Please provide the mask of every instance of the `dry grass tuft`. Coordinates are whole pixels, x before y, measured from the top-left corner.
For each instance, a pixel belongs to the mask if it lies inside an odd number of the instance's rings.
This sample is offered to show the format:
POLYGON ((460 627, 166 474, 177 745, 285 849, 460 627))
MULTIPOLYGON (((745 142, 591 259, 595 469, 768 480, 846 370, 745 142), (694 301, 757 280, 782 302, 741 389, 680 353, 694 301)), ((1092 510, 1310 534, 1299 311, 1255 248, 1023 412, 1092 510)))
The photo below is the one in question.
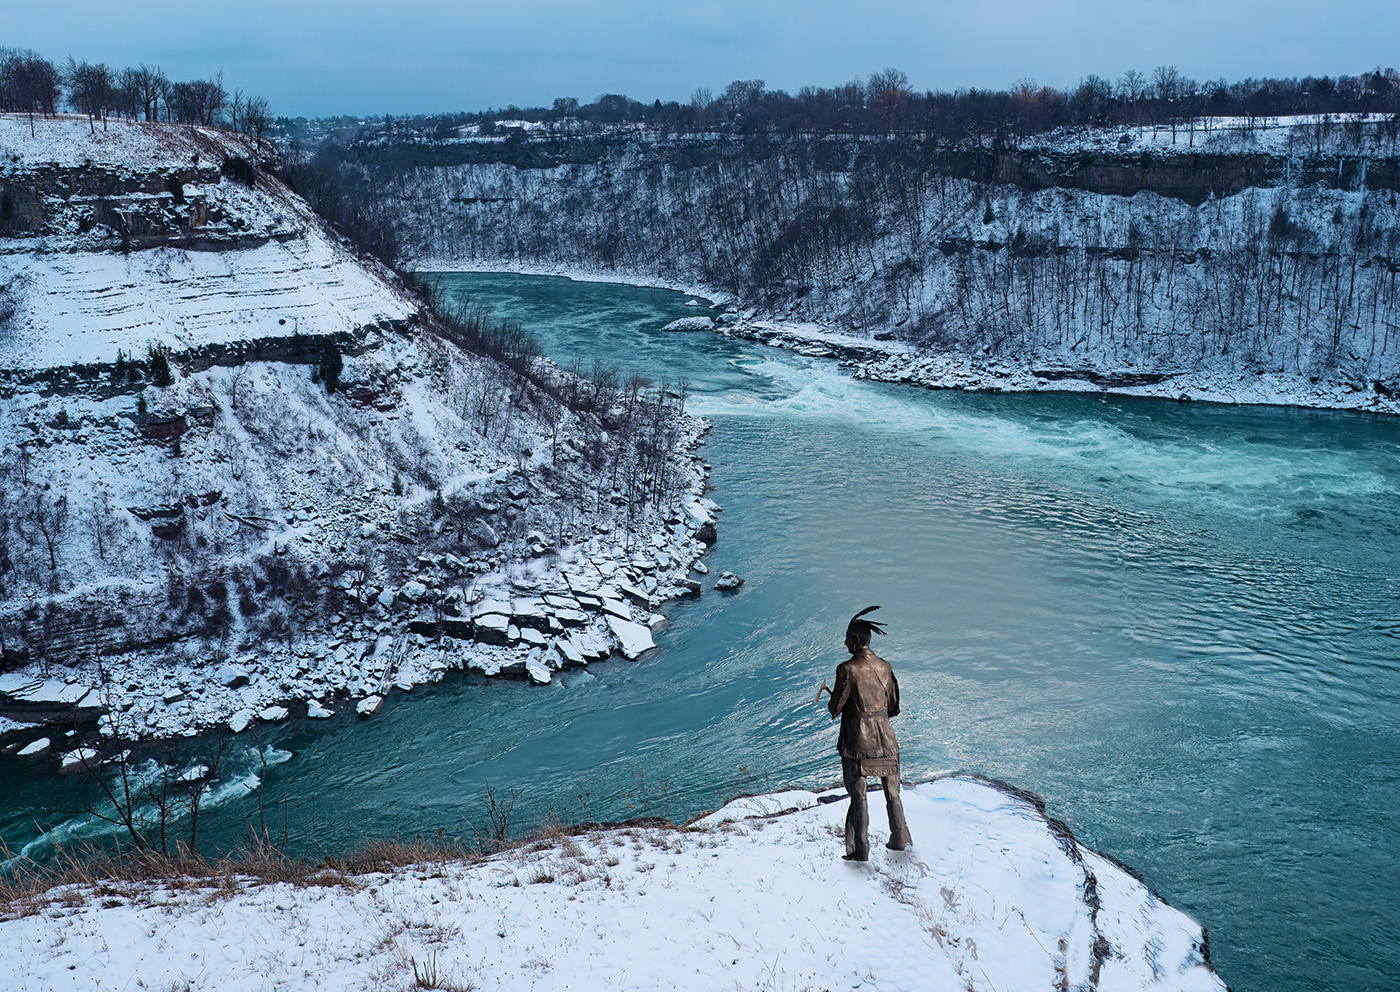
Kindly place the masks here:
POLYGON ((640 853, 646 843, 679 853, 683 848, 677 826, 662 817, 640 817, 618 823, 588 822, 569 826, 553 813, 533 833, 517 838, 509 837, 509 817, 519 792, 497 796, 488 789, 490 830, 477 833, 477 846, 468 848, 459 838, 422 838, 372 841, 347 854, 324 857, 318 861, 292 856, 264 830, 254 831, 242 849, 215 860, 180 845, 173 853, 82 844, 59 849, 50 863, 15 856, 0 843, 0 859, 8 863, 0 873, 0 921, 34 915, 56 904, 73 910, 95 899, 108 906, 129 902, 150 904, 160 891, 197 893, 209 904, 236 894, 248 885, 335 886, 358 890, 368 884, 364 877, 412 866, 432 877, 443 877, 452 866, 474 866, 504 851, 557 852, 564 865, 554 869, 538 868, 530 881, 537 884, 556 881, 556 872, 574 886, 597 878, 612 884, 600 862, 614 868, 621 862, 617 856, 593 858, 581 845, 591 843, 602 853, 612 847, 631 846, 640 853), (659 827, 671 833, 654 836, 659 827))

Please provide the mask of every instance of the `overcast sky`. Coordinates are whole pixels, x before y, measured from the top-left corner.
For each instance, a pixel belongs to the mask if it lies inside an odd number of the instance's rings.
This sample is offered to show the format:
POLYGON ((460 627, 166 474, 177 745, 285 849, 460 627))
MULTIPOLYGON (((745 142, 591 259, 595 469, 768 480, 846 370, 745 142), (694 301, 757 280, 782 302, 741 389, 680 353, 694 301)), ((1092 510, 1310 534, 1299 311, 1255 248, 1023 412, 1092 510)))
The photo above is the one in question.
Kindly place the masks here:
POLYGON ((698 86, 720 91, 732 79, 762 78, 772 90, 837 84, 888 66, 904 70, 916 89, 1005 88, 1023 77, 1064 88, 1089 72, 1116 79, 1123 70, 1175 63, 1190 78, 1351 74, 1400 62, 1400 4, 1395 0, 1159 0, 1150 4, 1124 0, 996 0, 778 3, 767 0, 680 0, 671 3, 634 0, 501 0, 491 3, 414 0, 370 4, 361 0, 240 0, 236 3, 61 0, 27 4, 5 0, 0 45, 35 49, 56 61, 71 56, 120 66, 150 61, 176 80, 206 77, 222 67, 226 85, 268 98, 276 115, 396 114, 543 105, 560 95, 587 102, 608 91, 646 100, 687 100, 698 86))

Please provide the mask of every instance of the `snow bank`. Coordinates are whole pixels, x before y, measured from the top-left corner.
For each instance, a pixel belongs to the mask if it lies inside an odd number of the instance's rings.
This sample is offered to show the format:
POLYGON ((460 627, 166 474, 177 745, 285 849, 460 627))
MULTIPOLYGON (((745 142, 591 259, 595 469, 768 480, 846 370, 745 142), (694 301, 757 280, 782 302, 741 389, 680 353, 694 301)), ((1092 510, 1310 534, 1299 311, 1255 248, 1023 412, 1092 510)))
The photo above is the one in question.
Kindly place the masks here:
MULTIPOLYGON (((878 846, 867 865, 841 862, 845 794, 809 797, 805 808, 779 816, 763 816, 767 805, 791 805, 792 794, 744 799, 726 808, 739 819, 688 828, 620 828, 546 841, 472 865, 448 862, 365 876, 339 887, 242 884, 227 894, 163 886, 72 890, 36 916, 0 923, 0 968, 23 990, 199 986, 212 981, 220 990, 449 987, 505 989, 728 988, 931 990, 953 992, 1064 988, 1224 990, 1206 957, 1204 930, 1113 863, 1079 846, 1026 799, 989 783, 954 777, 905 788, 904 798, 915 846, 897 855, 878 846)), ((875 811, 877 842, 884 818, 875 811)))
POLYGON ((85 116, 61 115, 49 119, 18 114, 0 114, 0 174, 19 172, 54 165, 63 168, 83 167, 98 163, 132 172, 189 167, 196 152, 208 163, 216 155, 244 152, 239 138, 216 128, 172 126, 166 124, 109 120, 105 126, 99 121, 94 134, 85 116))

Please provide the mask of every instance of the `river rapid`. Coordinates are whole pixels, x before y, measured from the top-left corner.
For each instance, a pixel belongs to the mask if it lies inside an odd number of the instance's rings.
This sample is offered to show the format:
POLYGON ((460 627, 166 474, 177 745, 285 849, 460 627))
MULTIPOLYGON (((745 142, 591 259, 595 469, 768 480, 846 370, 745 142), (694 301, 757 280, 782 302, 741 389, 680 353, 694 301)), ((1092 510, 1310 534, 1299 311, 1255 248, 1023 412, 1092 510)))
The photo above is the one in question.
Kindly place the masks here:
MULTIPOLYGON (((487 824, 487 786, 523 830, 552 815, 571 821, 662 814, 680 820, 738 793, 838 780, 833 727, 812 697, 840 660, 845 620, 877 602, 890 633, 874 645, 899 674, 905 710, 896 720, 907 780, 958 769, 1003 779, 1040 794, 1081 840, 1134 866, 1162 896, 1208 925, 1216 968, 1240 992, 1395 988, 1400 946, 1391 897, 1400 879, 1397 838, 1400 774, 1400 540, 1400 421, 1372 415, 1061 395, 996 395, 925 391, 854 380, 830 363, 708 333, 662 333, 667 321, 700 312, 669 291, 514 275, 445 274, 443 286, 527 327, 559 364, 603 362, 688 389, 688 411, 711 418, 712 497, 724 508, 709 566, 745 577, 742 589, 671 604, 656 650, 635 663, 616 659, 564 674, 548 687, 459 675, 392 700, 367 723, 347 717, 262 731, 262 756, 244 734, 227 756, 204 837, 231 846, 260 815, 250 786, 262 782, 262 812, 295 851, 332 851, 383 834, 472 836, 487 824)), ((101 829, 71 812, 93 804, 89 783, 37 775, 10 755, 0 757, 0 830, 12 850, 45 851, 36 823, 68 841, 101 829)))

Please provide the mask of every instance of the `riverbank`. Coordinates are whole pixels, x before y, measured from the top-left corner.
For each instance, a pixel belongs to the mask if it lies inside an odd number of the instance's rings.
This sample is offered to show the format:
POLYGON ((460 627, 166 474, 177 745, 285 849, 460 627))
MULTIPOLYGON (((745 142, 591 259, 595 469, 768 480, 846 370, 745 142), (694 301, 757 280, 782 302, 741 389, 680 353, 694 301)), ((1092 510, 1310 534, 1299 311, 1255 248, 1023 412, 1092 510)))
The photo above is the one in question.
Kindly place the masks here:
MULTIPOLYGON (((675 498, 623 518, 609 499, 573 522, 571 542, 534 530, 515 542, 489 531, 484 552, 473 558, 425 551, 409 574, 388 582, 354 570, 323 570, 313 579, 344 591, 348 605, 335 615, 315 619, 293 636, 211 658, 196 645, 177 653, 165 647, 103 655, 60 667, 34 662, 0 676, 0 749, 68 772, 101 765, 131 742, 183 737, 222 727, 235 733, 301 718, 324 719, 345 708, 369 718, 392 692, 410 692, 456 671, 519 677, 547 685, 556 673, 618 654, 631 660, 654 648, 652 633, 666 623, 663 604, 680 597, 700 595, 705 581, 714 584, 700 560, 714 539, 718 505, 706 497, 709 469, 699 453, 710 425, 697 417, 679 417, 673 460, 675 498)), ((291 512, 279 541, 290 546, 354 526, 365 541, 393 540, 395 520, 309 505, 291 512)), ((518 473, 503 472, 497 489, 509 515, 525 514, 533 503, 558 501, 560 495, 518 473)), ((548 457, 548 442, 541 438, 535 449, 548 457)))
POLYGON ((0 925, 0 964, 24 992, 141 986, 228 990, 278 988, 715 988, 735 981, 740 987, 971 990, 1071 987, 1224 990, 1210 963, 1206 932, 1117 864, 1079 844, 1036 800, 996 783, 953 776, 903 788, 914 845, 904 853, 884 850, 883 816, 875 815, 872 860, 865 864, 842 862, 841 826, 848 806, 844 792, 792 791, 740 799, 681 828, 661 823, 563 829, 497 855, 432 857, 404 867, 350 874, 332 868, 285 882, 234 876, 74 885, 6 911, 13 917, 0 925))
POLYGON ((696 284, 672 283, 644 273, 607 271, 566 266, 522 266, 511 263, 453 262, 435 259, 414 264, 423 271, 504 272, 675 290, 706 301, 718 313, 712 330, 815 357, 838 359, 857 378, 937 389, 988 392, 1088 393, 1239 405, 1263 405, 1400 414, 1400 395, 1359 375, 1312 376, 1267 369, 1241 369, 1224 362, 1206 369, 1185 370, 1130 366, 1100 369, 1034 356, 976 357, 962 354, 922 352, 904 341, 853 336, 810 321, 794 321, 747 306, 722 291, 696 284))

